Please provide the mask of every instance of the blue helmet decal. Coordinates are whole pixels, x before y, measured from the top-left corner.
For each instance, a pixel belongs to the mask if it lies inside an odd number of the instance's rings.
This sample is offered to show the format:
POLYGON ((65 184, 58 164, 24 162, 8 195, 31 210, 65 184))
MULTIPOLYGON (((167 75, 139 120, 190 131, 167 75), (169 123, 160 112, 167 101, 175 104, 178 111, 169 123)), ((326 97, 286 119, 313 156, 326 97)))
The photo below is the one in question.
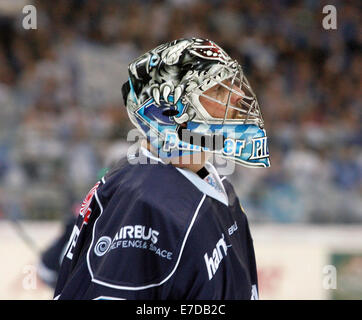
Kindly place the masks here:
POLYGON ((160 105, 156 104, 155 99, 151 98, 144 103, 136 112, 138 116, 146 121, 146 123, 152 124, 153 123, 157 123, 160 125, 165 126, 166 129, 176 129, 177 125, 172 116, 165 115, 165 110, 175 110, 177 114, 182 114, 185 108, 185 107, 179 100, 176 105, 172 104, 173 100, 173 96, 169 96, 168 99, 170 103, 163 101, 165 100, 160 100, 160 105))
MULTIPOLYGON (((182 151, 182 154, 190 154, 194 152, 208 151, 216 153, 225 158, 231 160, 249 167, 270 167, 269 152, 267 142, 267 138, 265 130, 256 125, 250 124, 230 125, 232 124, 216 125, 208 125, 206 129, 206 125, 190 121, 187 127, 192 132, 202 133, 206 135, 211 134, 216 134, 223 135, 224 139, 223 148, 219 150, 210 150, 206 147, 201 147, 198 145, 192 145, 180 140, 176 132, 168 131, 165 137, 165 141, 162 149, 161 156, 173 156, 172 151, 173 149, 182 151)), ((174 152, 175 155, 180 154, 174 152)))
MULTIPOLYGON (((144 131, 153 148, 158 151, 159 158, 169 158, 178 157, 204 151, 213 152, 218 154, 224 158, 229 159, 249 167, 269 167, 270 163, 266 132, 258 126, 253 124, 207 124, 190 121, 187 124, 187 129, 191 132, 199 133, 203 135, 208 135, 212 134, 223 135, 223 148, 219 150, 210 150, 206 147, 202 147, 196 144, 191 144, 184 141, 180 140, 178 132, 179 126, 175 121, 173 116, 167 116, 163 114, 164 108, 160 108, 151 97, 137 111, 137 121, 144 131)), ((184 112, 185 106, 179 101, 174 106, 181 115, 184 112)), ((161 99, 161 107, 170 105, 161 99)), ((170 96, 168 101, 172 102, 172 96, 170 96)))

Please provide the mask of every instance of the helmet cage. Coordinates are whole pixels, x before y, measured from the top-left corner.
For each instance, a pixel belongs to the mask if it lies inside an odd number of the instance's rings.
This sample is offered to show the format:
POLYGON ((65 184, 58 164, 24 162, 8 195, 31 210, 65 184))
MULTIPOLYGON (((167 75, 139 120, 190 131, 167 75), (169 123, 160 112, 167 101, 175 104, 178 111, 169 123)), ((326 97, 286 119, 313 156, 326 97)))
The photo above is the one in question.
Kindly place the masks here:
POLYGON ((224 65, 221 70, 219 69, 206 77, 201 83, 185 94, 185 101, 192 106, 195 111, 195 116, 192 120, 197 122, 199 121, 208 124, 253 124, 262 128, 264 127, 264 123, 256 96, 242 70, 241 66, 235 62, 232 66, 224 65), (215 118, 208 112, 200 101, 200 96, 219 104, 225 108, 224 116, 221 118, 215 118), (217 85, 228 91, 226 101, 222 101, 211 96, 206 93, 210 88, 217 85), (231 104, 231 97, 233 93, 239 97, 236 105, 231 104), (234 116, 232 118, 228 117, 229 112, 233 112, 234 116), (224 76, 220 78, 219 74, 224 74, 224 76))

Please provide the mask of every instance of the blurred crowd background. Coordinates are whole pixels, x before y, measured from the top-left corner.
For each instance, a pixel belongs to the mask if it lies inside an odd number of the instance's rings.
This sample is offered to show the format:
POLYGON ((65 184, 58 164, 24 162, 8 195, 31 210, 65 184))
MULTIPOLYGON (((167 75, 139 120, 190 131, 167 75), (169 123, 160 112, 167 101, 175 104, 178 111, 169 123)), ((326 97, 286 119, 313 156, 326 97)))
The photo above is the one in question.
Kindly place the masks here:
POLYGON ((0 3, 0 218, 25 219, 64 219, 75 211, 108 162, 127 151, 126 136, 131 127, 121 97, 121 85, 127 78, 127 64, 144 52, 164 42, 183 37, 204 37, 213 40, 241 63, 261 105, 270 144, 271 168, 258 170, 239 167, 232 178, 238 194, 252 222, 362 223, 362 161, 361 138, 361 5, 360 1, 299 1, 291 0, 267 1, 175 0, 161 1, 133 0, 105 1, 89 0, 25 1, 9 0, 0 3), (31 3, 37 8, 37 30, 25 30, 22 26, 22 5, 31 3), (337 30, 325 30, 322 25, 323 18, 322 7, 327 4, 334 4, 337 10, 337 30))

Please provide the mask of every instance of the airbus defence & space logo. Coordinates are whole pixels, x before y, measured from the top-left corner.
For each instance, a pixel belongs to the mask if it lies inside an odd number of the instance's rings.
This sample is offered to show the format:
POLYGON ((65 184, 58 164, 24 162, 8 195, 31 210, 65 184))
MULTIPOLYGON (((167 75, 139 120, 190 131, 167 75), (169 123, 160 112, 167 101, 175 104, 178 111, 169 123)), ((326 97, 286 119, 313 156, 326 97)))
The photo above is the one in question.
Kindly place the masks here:
POLYGON ((121 228, 116 234, 113 239, 113 242, 117 240, 128 239, 139 239, 147 241, 150 240, 154 244, 156 244, 158 240, 159 231, 156 230, 151 228, 152 227, 147 228, 146 226, 138 225, 129 225, 121 228))
POLYGON ((97 256, 102 256, 107 252, 110 247, 112 243, 112 239, 111 238, 107 236, 102 236, 104 237, 99 238, 95 246, 94 251, 97 256))
POLYGON ((152 228, 141 225, 128 225, 120 228, 120 230, 114 235, 113 239, 108 236, 104 236, 100 237, 94 247, 94 253, 99 257, 101 257, 107 253, 113 250, 118 249, 129 249, 127 248, 145 249, 149 250, 160 257, 172 260, 172 252, 160 247, 157 243, 158 241, 159 231, 152 228))

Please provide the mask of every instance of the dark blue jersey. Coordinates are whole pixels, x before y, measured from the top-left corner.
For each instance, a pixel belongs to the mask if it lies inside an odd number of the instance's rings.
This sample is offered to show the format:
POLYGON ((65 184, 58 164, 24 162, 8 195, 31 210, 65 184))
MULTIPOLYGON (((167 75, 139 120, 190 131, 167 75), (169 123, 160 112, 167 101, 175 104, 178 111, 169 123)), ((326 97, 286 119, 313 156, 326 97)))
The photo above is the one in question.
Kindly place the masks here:
POLYGON ((192 299, 257 299, 257 276, 253 245, 246 216, 230 183, 224 178, 222 183, 227 196, 227 203, 220 201, 204 188, 200 178, 189 179, 180 169, 162 163, 130 164, 126 160, 95 185, 85 199, 66 251, 55 292, 55 299, 192 299))

